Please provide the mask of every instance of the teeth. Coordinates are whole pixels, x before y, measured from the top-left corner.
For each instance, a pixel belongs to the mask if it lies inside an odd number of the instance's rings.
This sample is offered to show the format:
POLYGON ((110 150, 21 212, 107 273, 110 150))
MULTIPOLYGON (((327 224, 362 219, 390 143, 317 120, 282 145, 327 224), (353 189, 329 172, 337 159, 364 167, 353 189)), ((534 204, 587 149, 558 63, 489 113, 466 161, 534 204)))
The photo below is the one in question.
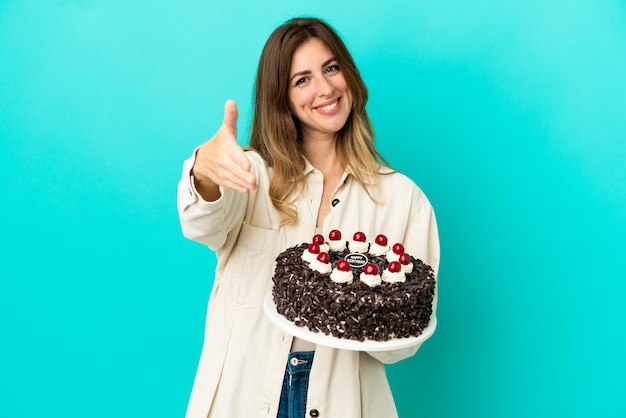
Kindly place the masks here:
POLYGON ((318 108, 318 109, 324 111, 328 111, 335 108, 337 106, 338 102, 339 101, 335 101, 334 103, 325 106, 319 107, 318 108))

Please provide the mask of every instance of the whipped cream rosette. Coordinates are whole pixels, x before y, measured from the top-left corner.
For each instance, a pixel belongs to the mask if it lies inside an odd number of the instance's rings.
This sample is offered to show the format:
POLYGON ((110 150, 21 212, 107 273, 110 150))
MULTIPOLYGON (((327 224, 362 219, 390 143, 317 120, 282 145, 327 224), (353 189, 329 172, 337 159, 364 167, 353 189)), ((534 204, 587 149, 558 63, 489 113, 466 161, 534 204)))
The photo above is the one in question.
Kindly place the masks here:
POLYGON ((330 261, 329 254, 326 252, 321 252, 317 255, 316 259, 311 262, 309 266, 312 270, 314 270, 322 274, 327 274, 332 271, 332 267, 330 261))
POLYGON ((366 253, 369 247, 369 243, 366 241, 366 237, 364 233, 360 232, 356 232, 353 236, 352 240, 348 242, 348 250, 353 253, 366 253))
POLYGON ((382 276, 382 282, 392 283, 405 282, 406 280, 406 275, 402 269, 401 265, 399 261, 393 261, 389 263, 387 268, 383 271, 382 276))
POLYGON ((399 256, 399 262, 401 266, 402 271, 406 274, 412 273, 413 269, 413 263, 411 262, 411 258, 409 254, 405 253, 404 253, 399 256))
POLYGON ((354 277, 349 264, 346 260, 339 260, 336 265, 331 274, 330 277, 333 282, 343 284, 341 283, 350 284, 353 282, 354 277))
POLYGON ((320 249, 318 244, 312 243, 308 245, 308 246, 303 252, 301 258, 305 261, 309 263, 310 263, 316 260, 319 253, 320 253, 320 249))
POLYGON ((369 253, 376 256, 381 256, 386 254, 390 249, 388 245, 387 246, 388 241, 386 236, 382 234, 376 235, 376 237, 374 242, 370 244, 369 253))
POLYGON ((336 252, 340 252, 346 250, 346 241, 342 239, 342 233, 338 230, 335 229, 330 231, 327 244, 332 251, 336 252))
POLYGON ((365 267, 363 271, 360 275, 359 279, 366 284, 371 287, 379 286, 382 282, 381 277, 378 273, 378 267, 372 263, 368 263, 365 267))
POLYGON ((313 237, 312 242, 313 243, 318 245, 320 249, 320 253, 323 252, 328 252, 329 250, 329 245, 325 243, 325 240, 323 235, 319 234, 315 234, 313 237))
POLYGON ((404 253, 404 247, 401 243, 397 243, 392 246, 391 250, 388 251, 386 255, 389 262, 394 261, 399 261, 400 255, 404 253))

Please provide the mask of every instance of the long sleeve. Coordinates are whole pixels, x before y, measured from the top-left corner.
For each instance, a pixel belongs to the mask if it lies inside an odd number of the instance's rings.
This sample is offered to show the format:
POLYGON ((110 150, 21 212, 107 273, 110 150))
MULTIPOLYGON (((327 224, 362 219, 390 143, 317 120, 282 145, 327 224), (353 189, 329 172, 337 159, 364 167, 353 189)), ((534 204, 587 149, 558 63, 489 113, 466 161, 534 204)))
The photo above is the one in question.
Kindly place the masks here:
POLYGON ((213 202, 207 202, 199 195, 194 186, 191 172, 195 159, 195 153, 184 162, 181 178, 178 185, 177 203, 182 232, 185 237, 204 244, 217 251, 223 246, 227 239, 229 233, 240 227, 244 217, 247 199, 247 194, 239 193, 233 190, 220 187, 221 197, 213 202))
MULTIPOLYGON (((440 256, 440 247, 439 238, 436 220, 433 208, 427 198, 416 185, 412 199, 411 215, 407 225, 405 236, 403 241, 407 252, 417 258, 422 260, 432 268, 437 279, 438 275, 440 256)), ((370 355, 380 361, 387 364, 394 363, 414 355, 422 344, 404 349, 391 351, 369 352, 370 355)), ((436 318, 436 312, 438 292, 438 283, 436 284, 433 302, 433 312, 432 317, 436 318)))

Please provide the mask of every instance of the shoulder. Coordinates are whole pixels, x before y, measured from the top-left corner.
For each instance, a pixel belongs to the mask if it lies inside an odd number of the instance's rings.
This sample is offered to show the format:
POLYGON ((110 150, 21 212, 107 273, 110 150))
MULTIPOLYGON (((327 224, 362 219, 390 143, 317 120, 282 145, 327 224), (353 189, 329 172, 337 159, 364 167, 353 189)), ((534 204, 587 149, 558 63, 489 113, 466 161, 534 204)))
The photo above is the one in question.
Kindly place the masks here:
POLYGON ((377 177, 379 189, 379 193, 384 196, 383 200, 391 202, 405 202, 414 208, 421 207, 431 208, 430 201, 420 186, 408 176, 398 171, 385 167, 380 169, 377 177))
POLYGON ((246 156, 250 162, 252 171, 256 174, 269 173, 270 169, 266 162, 260 154, 255 150, 248 149, 244 151, 246 156))
POLYGON ((245 154, 252 164, 258 166, 266 167, 267 165, 265 161, 257 151, 252 149, 247 149, 246 151, 245 149, 245 154))
POLYGON ((423 194, 421 188, 408 176, 400 172, 387 167, 380 167, 377 178, 378 182, 383 189, 388 188, 397 191, 412 191, 423 194))

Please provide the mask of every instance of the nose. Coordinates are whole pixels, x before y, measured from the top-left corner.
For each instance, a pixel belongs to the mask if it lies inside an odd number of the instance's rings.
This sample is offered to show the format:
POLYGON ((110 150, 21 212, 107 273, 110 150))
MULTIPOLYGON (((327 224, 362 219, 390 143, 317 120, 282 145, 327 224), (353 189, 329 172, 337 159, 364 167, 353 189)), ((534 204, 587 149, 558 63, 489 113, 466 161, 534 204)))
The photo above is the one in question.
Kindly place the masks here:
POLYGON ((318 80, 317 90, 318 94, 318 96, 327 96, 331 95, 334 89, 334 88, 330 81, 325 77, 320 77, 318 80))

